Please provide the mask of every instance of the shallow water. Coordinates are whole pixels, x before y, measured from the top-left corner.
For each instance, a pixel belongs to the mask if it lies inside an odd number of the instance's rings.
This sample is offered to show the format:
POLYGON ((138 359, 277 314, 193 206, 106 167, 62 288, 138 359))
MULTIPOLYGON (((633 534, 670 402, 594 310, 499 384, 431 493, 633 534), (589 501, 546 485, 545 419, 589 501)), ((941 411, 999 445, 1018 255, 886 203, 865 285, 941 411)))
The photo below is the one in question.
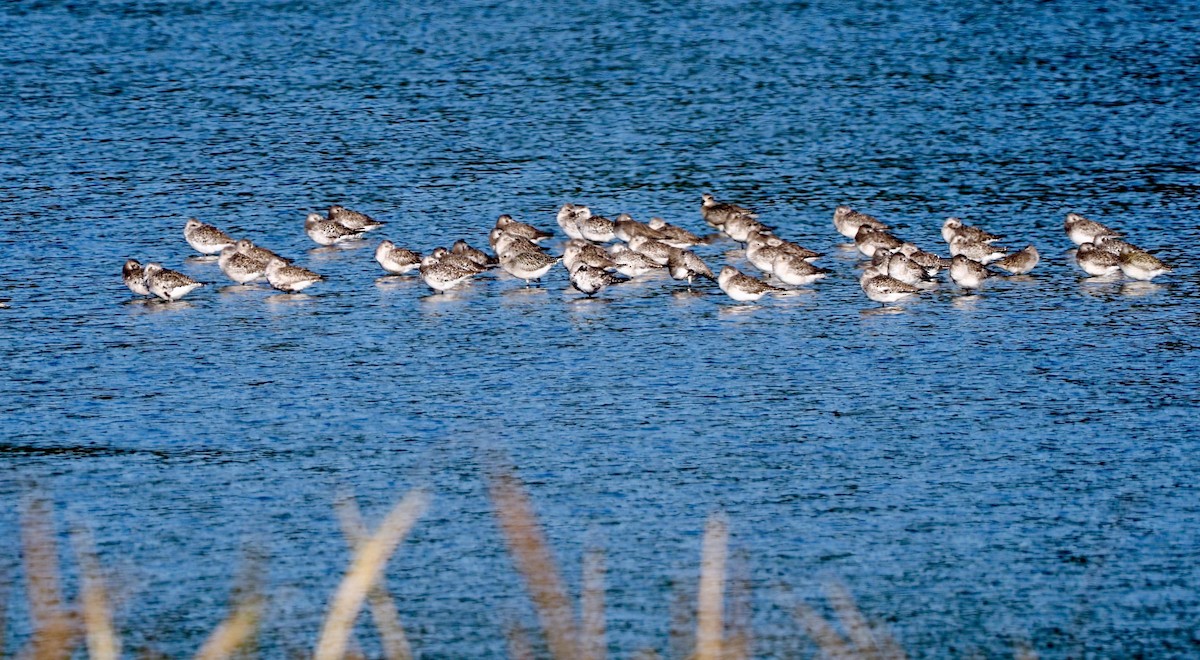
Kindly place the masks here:
MULTIPOLYGON (((348 556, 330 505, 338 491, 353 490, 373 522, 411 486, 428 485, 435 503, 388 569, 414 647, 431 658, 503 655, 506 620, 534 621, 491 517, 480 466, 498 449, 524 477, 573 590, 586 543, 609 548, 609 644, 616 654, 665 645, 673 581, 694 581, 705 517, 727 510, 735 544, 748 552, 760 656, 803 647, 789 609, 797 598, 823 607, 821 580, 839 576, 914 656, 1004 655, 1022 638, 1044 656, 1195 655, 1200 614, 1197 278, 1189 257, 1200 208, 1200 16, 1177 3, 780 3, 466 3, 403 8, 387 2, 5 4, 0 72, 0 197, 6 212, 0 240, 0 350, 6 357, 0 385, 0 562, 19 577, 16 501, 36 483, 60 505, 60 528, 83 519, 94 527, 104 563, 121 577, 119 614, 127 649, 149 644, 178 656, 193 651, 221 617, 246 543, 266 548, 273 599, 262 648, 309 647, 348 556), (825 252, 835 275, 798 294, 741 306, 707 284, 691 289, 658 276, 587 299, 569 291, 561 268, 535 289, 502 275, 483 277, 454 295, 434 296, 416 279, 382 277, 370 254, 381 237, 423 250, 463 237, 479 245, 499 212, 549 228, 558 205, 575 200, 605 214, 659 215, 699 232, 701 192, 755 208, 784 235, 825 252), (999 281, 971 297, 946 284, 889 312, 867 301, 856 284, 856 259, 829 222, 838 203, 889 219, 904 237, 940 251, 939 224, 950 213, 1041 249, 1043 262, 1030 277, 999 281), (193 259, 180 228, 193 215, 279 251, 329 277, 301 298, 227 285, 214 263, 193 259), (1112 224, 1177 268, 1151 285, 1082 279, 1060 225, 1069 209, 1112 224), (128 257, 167 263, 212 284, 171 306, 134 300, 117 275, 128 257), (305 213, 336 202, 390 223, 358 247, 316 251, 300 229, 305 213)), ((19 588, 10 590, 12 646, 29 638, 19 588)), ((742 259, 729 241, 699 251, 713 265, 742 259)))

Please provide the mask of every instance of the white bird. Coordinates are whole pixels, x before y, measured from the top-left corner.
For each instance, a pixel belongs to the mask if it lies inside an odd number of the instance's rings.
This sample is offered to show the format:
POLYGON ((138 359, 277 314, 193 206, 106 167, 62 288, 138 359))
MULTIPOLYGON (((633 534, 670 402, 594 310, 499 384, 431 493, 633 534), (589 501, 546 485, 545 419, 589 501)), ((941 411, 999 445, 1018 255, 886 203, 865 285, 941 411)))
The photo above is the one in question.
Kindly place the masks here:
POLYGON ((159 263, 148 263, 143 270, 147 289, 151 294, 165 301, 172 302, 180 299, 197 288, 204 286, 203 284, 182 273, 172 270, 163 268, 159 263))
POLYGON ((360 231, 348 227, 336 221, 330 220, 317 213, 311 213, 306 217, 305 226, 306 234, 315 242, 323 246, 330 246, 360 237, 360 231))
POLYGON ((1098 277, 1113 274, 1121 270, 1119 256, 1110 252, 1100 249, 1092 243, 1088 242, 1080 245, 1076 251, 1076 261, 1080 268, 1089 275, 1098 277))
POLYGON ((397 275, 405 274, 420 267, 422 258, 420 254, 397 246, 390 240, 385 240, 380 243, 375 252, 374 258, 386 272, 397 275))
POLYGON ((197 219, 193 218, 186 221, 183 233, 186 241, 195 249, 203 254, 209 255, 218 253, 226 247, 235 245, 235 241, 227 234, 214 226, 206 224, 197 219))
POLYGON ((662 217, 652 217, 648 223, 648 227, 658 233, 660 237, 656 239, 673 247, 684 249, 703 243, 704 239, 693 233, 681 227, 667 223, 662 217))
POLYGON ((221 271, 232 280, 242 285, 260 278, 264 276, 269 262, 257 260, 238 251, 237 246, 229 246, 221 251, 218 261, 221 271))
POLYGON ((874 229, 885 231, 889 229, 887 225, 874 217, 857 211, 848 206, 840 206, 835 209, 833 220, 835 228, 841 235, 852 239, 856 237, 858 230, 861 226, 868 226, 874 229))
POLYGON ((334 205, 329 208, 327 215, 328 220, 339 223, 348 228, 360 232, 365 232, 374 230, 384 226, 385 223, 374 219, 367 215, 338 205, 334 205))
POLYGON ((707 193, 702 195, 701 215, 707 224, 721 230, 730 219, 741 216, 746 216, 750 218, 757 218, 757 213, 743 207, 734 204, 717 202, 712 195, 707 193))
POLYGON ((256 245, 248 239, 239 239, 236 244, 238 252, 259 261, 266 263, 273 259, 278 259, 287 263, 291 263, 290 259, 282 257, 270 250, 256 245))
POLYGON ((1069 238, 1077 245, 1081 245, 1085 243, 1094 243, 1099 236, 1120 236, 1117 232, 1098 222, 1093 221, 1075 213, 1067 213, 1064 223, 1064 228, 1069 238))
POLYGON ((646 255, 631 249, 626 245, 617 243, 610 250, 611 258, 618 272, 629 277, 636 277, 656 269, 665 267, 646 255))
POLYGON ((893 303, 918 293, 921 289, 884 274, 874 267, 866 268, 860 278, 860 286, 870 300, 878 302, 882 305, 893 303))
POLYGON ((829 274, 828 270, 815 266, 805 259, 796 254, 784 252, 777 255, 772 264, 772 272, 780 281, 793 286, 803 286, 825 277, 829 274))
POLYGON ((290 293, 296 293, 324 279, 321 275, 301 267, 288 264, 278 259, 273 259, 268 264, 266 270, 266 276, 270 285, 279 290, 290 293))
POLYGON ((716 279, 708 265, 698 256, 689 250, 671 248, 667 264, 668 271, 672 278, 678 280, 686 280, 690 287, 695 277, 702 277, 712 280, 716 279))
POLYGON ((125 262, 122 270, 122 274, 124 283, 133 293, 144 296, 151 295, 146 285, 144 270, 141 264, 136 260, 130 259, 125 262))
POLYGON ((590 216, 583 218, 577 218, 577 223, 583 238, 586 240, 598 243, 607 243, 615 240, 615 225, 613 221, 601 216, 590 216))
POLYGON ((431 256, 426 256, 422 261, 419 271, 423 281, 436 292, 441 293, 453 288, 471 279, 474 273, 460 269, 452 265, 440 263, 431 256))
POLYGON ((986 243, 965 238, 956 234, 951 240, 949 246, 952 257, 964 256, 971 260, 986 264, 1003 258, 1006 254, 1006 250, 986 243))
POLYGON ((993 265, 1006 271, 1013 275, 1022 275, 1031 271, 1040 262, 1040 256, 1034 245, 1029 245, 1024 249, 1005 256, 993 262, 993 265))
POLYGON ((954 257, 949 270, 951 279, 963 288, 974 289, 981 288, 985 280, 992 276, 991 272, 981 263, 961 254, 954 257))
POLYGON ((570 273, 570 283, 574 288, 590 297, 608 286, 628 281, 625 277, 619 277, 602 269, 593 267, 586 264, 581 264, 570 273))
POLYGON ((536 252, 511 252, 501 253, 500 264, 505 271, 518 278, 525 280, 526 284, 539 280, 548 273, 551 268, 562 259, 558 257, 553 257, 544 253, 535 251, 536 252))
POLYGON ((494 227, 513 235, 522 237, 536 243, 553 237, 554 233, 541 230, 531 225, 514 220, 510 215, 505 214, 498 217, 494 227))
POLYGON ((721 270, 717 279, 718 285, 730 298, 740 302, 750 302, 759 300, 768 293, 784 291, 784 289, 773 286, 763 281, 741 273, 734 267, 726 265, 721 270))
POLYGON ((584 239, 578 223, 579 218, 590 217, 591 213, 590 209, 585 206, 568 203, 562 206, 557 213, 556 220, 560 227, 569 238, 574 239, 584 239))
POLYGON ((1170 268, 1157 258, 1144 251, 1136 250, 1120 255, 1119 260, 1119 265, 1122 272, 1127 276, 1133 279, 1143 281, 1149 281, 1160 275, 1171 272, 1170 268))
POLYGON ((949 217, 944 221, 941 232, 943 239, 949 244, 957 237, 969 242, 973 242, 990 243, 1000 239, 1001 236, 989 233, 980 228, 964 224, 959 218, 949 217))
POLYGON ((868 224, 864 224, 859 227, 855 236, 855 244, 860 253, 868 257, 873 257, 876 251, 880 249, 892 251, 901 247, 904 243, 885 230, 877 229, 868 224))

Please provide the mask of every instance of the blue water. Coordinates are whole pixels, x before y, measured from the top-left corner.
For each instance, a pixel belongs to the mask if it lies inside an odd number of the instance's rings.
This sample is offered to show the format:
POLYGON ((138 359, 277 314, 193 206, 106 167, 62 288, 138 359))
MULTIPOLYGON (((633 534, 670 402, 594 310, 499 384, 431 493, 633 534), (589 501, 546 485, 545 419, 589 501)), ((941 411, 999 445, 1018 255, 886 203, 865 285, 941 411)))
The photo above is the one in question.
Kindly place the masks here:
MULTIPOLYGON (((1200 654, 1200 440, 1200 306, 1191 249, 1200 235, 1200 12, 1174 2, 917 2, 542 3, 246 2, 7 3, 0 10, 0 223, 0 356, 0 565, 9 577, 9 651, 28 640, 15 505, 34 487, 58 503, 60 531, 81 520, 92 526, 114 583, 124 648, 191 654, 223 616, 245 546, 268 552, 270 604, 260 647, 269 655, 309 648, 348 556, 331 505, 338 492, 354 491, 372 523, 410 487, 429 486, 434 504, 389 566, 388 579, 414 647, 425 657, 503 656, 506 621, 535 622, 491 515, 481 467, 498 450, 522 475, 574 594, 586 544, 608 548, 609 649, 621 658, 645 646, 665 650, 674 585, 694 586, 704 519, 723 509, 752 576, 757 656, 809 649, 790 613, 797 599, 824 609, 822 581, 839 577, 912 656, 1008 655, 1020 639, 1045 657, 1200 654), (802 294, 738 306, 709 284, 693 290, 659 276, 581 301, 558 269, 538 288, 489 274, 453 296, 433 297, 417 279, 381 278, 370 252, 381 237, 424 251, 462 237, 480 245, 500 212, 548 228, 562 202, 581 202, 604 214, 659 215, 699 232, 702 192, 754 208, 782 234, 823 252, 835 274, 802 294), (902 236, 940 252, 939 223, 951 213, 1040 249, 1044 261, 1030 277, 999 282, 971 298, 947 284, 884 315, 857 288, 857 259, 829 221, 839 203, 888 219, 902 236), (230 288, 213 263, 194 260, 180 229, 193 215, 274 249, 329 277, 302 299, 230 288), (1109 223, 1177 269, 1150 286, 1082 280, 1060 222, 1070 209, 1109 223), (125 258, 165 262, 211 284, 177 305, 143 304, 125 289, 118 274, 125 258), (390 223, 358 248, 317 252, 301 230, 304 215, 337 202, 390 223)), ((743 262, 727 240, 699 250, 712 265, 743 262)), ((357 636, 369 655, 379 648, 366 619, 357 636)))

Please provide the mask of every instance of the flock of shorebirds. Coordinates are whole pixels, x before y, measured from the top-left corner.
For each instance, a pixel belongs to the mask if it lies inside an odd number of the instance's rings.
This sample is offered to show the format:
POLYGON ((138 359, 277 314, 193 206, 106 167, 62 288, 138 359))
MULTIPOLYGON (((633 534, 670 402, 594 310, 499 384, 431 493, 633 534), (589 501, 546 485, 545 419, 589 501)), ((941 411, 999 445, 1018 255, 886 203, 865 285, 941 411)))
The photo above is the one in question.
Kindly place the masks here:
MULTIPOLYGON (((756 301, 768 294, 811 284, 830 272, 811 263, 823 255, 781 237, 753 211, 734 204, 719 202, 705 193, 700 210, 704 222, 718 232, 701 236, 656 217, 644 224, 623 213, 612 219, 593 214, 587 206, 567 203, 557 211, 557 224, 568 239, 560 255, 552 256, 542 244, 556 235, 501 214, 487 237, 492 254, 459 240, 449 248, 439 247, 424 255, 383 240, 373 254, 382 269, 393 276, 416 272, 433 291, 446 292, 497 266, 528 284, 541 280, 560 261, 567 270, 572 287, 590 297, 609 287, 660 268, 690 286, 697 277, 713 281, 731 298, 740 302, 756 301), (690 248, 719 239, 722 235, 744 245, 746 260, 773 281, 748 275, 727 264, 717 274, 690 248)), ((859 277, 860 286, 869 299, 887 305, 934 287, 938 273, 944 270, 959 287, 973 291, 1001 272, 1020 276, 1034 269, 1041 257, 1032 245, 1013 253, 995 244, 1002 237, 950 217, 943 223, 941 233, 951 257, 944 257, 897 238, 883 221, 842 205, 834 211, 833 224, 870 262, 859 277)), ((273 288, 295 294, 321 281, 324 277, 246 239, 236 240, 220 229, 191 218, 184 226, 184 238, 198 253, 216 256, 220 270, 239 285, 265 278, 273 288)), ((1150 280, 1171 270, 1160 260, 1123 239, 1117 231, 1071 212, 1064 222, 1066 234, 1078 247, 1075 258, 1081 269, 1091 276, 1113 275, 1118 271, 1135 280, 1150 280)), ((143 264, 131 259, 123 266, 123 282, 135 293, 175 302, 204 283, 155 263, 143 264)), ((365 214, 335 205, 326 214, 310 213, 304 223, 305 232, 317 245, 328 246, 362 239, 365 233, 386 225, 365 214)))

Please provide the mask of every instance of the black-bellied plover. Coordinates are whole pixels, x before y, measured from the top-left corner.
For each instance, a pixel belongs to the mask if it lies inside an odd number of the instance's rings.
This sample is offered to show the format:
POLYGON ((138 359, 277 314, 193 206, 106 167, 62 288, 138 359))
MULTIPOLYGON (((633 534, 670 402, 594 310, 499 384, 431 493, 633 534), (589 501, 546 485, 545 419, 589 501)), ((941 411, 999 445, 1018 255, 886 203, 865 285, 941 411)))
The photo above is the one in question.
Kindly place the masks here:
POLYGON ((571 271, 570 276, 571 286, 590 297, 601 291, 605 287, 627 281, 625 277, 620 277, 602 269, 580 263, 577 268, 571 271))
POLYGON ((441 293, 458 286, 474 277, 474 273, 460 269, 452 265, 440 263, 431 256, 426 256, 422 261, 419 272, 423 281, 436 292, 441 293))
POLYGON ((584 239, 583 235, 578 223, 579 219, 586 217, 590 217, 591 213, 590 209, 586 206, 567 203, 562 206, 559 210, 556 217, 557 222, 560 227, 567 236, 572 239, 584 239))
POLYGON ((989 243, 964 238, 960 235, 954 235, 949 244, 949 250, 952 257, 964 256, 971 260, 984 264, 990 263, 1006 256, 1006 249, 994 246, 989 243))
POLYGON ((130 259, 125 262, 122 271, 122 275, 124 283, 133 293, 144 296, 152 295, 149 291, 146 284, 143 266, 136 259, 130 259))
POLYGON ((420 267, 422 258, 419 253, 403 248, 397 247, 391 240, 385 240, 380 243, 375 252, 374 258, 386 272, 396 275, 406 274, 420 267))
POLYGON ((884 230, 877 229, 864 223, 859 228, 855 236, 855 245, 862 254, 868 257, 873 257, 876 251, 880 249, 891 251, 899 248, 904 244, 901 240, 884 230))
POLYGON ((324 279, 321 275, 301 267, 288 264, 278 259, 273 259, 268 264, 266 270, 266 276, 269 283, 273 288, 290 293, 297 293, 314 284, 324 279))
POLYGON ((961 254, 953 257, 949 273, 953 281, 961 287, 971 289, 981 288, 985 280, 992 276, 991 272, 981 263, 961 254))
POLYGON ((186 221, 183 232, 186 242, 199 252, 207 255, 216 254, 226 247, 235 245, 236 241, 223 231, 214 226, 206 224, 197 219, 193 218, 186 221))
POLYGON ((607 218, 600 216, 589 216, 585 218, 577 218, 577 223, 583 238, 596 243, 607 243, 616 239, 615 232, 615 225, 613 221, 607 218))
POLYGON ((291 263, 291 260, 283 257, 268 249, 256 245, 251 241, 247 239, 239 239, 236 244, 238 252, 254 259, 265 263, 273 259, 278 259, 287 263, 291 263))
POLYGON ((568 272, 573 272, 581 265, 586 265, 604 270, 611 270, 616 268, 616 264, 607 250, 581 239, 570 239, 564 248, 562 256, 562 261, 568 272))
POLYGON ((160 264, 154 263, 145 264, 143 271, 148 291, 155 296, 165 301, 172 302, 180 299, 197 288, 205 285, 184 274, 173 270, 163 268, 160 264))
POLYGON ((460 239, 452 243, 451 251, 456 254, 460 254, 481 266, 490 267, 498 264, 498 258, 488 254, 483 251, 472 246, 464 240, 460 239))
POLYGON ((1034 245, 1030 245, 1019 251, 1012 253, 994 261, 992 265, 1008 272, 1013 275, 1022 275, 1031 271, 1040 262, 1040 256, 1034 245))
POLYGON ((639 235, 628 243, 629 248, 646 256, 653 260, 660 265, 666 266, 670 258, 672 251, 676 249, 662 242, 647 238, 639 235))
POLYGON ((988 232, 978 227, 967 225, 957 218, 949 217, 944 222, 941 231, 942 238, 949 244, 957 237, 969 242, 990 243, 1003 237, 988 232))
POLYGON ((801 286, 809 284, 828 275, 828 270, 815 266, 806 259, 796 254, 784 252, 776 256, 772 265, 772 272, 776 278, 785 283, 794 286, 801 286))
POLYGON ((382 227, 385 223, 374 219, 363 213, 356 211, 337 205, 333 205, 328 209, 327 219, 338 223, 350 229, 360 232, 368 232, 382 227))
POLYGON ((532 252, 505 252, 500 255, 500 265, 505 271, 514 276, 525 281, 527 285, 544 277, 555 264, 559 262, 561 258, 551 256, 541 252, 536 251, 532 252))
POLYGON ((462 270, 471 272, 476 275, 483 272, 489 268, 479 264, 464 255, 452 252, 443 247, 437 247, 429 253, 431 257, 441 263, 449 264, 462 270))
POLYGON ((759 279, 743 274, 732 266, 726 265, 721 270, 717 280, 719 288, 735 301, 742 302, 750 302, 758 300, 768 293, 784 291, 785 289, 771 285, 759 279))
POLYGON ((305 232, 313 241, 323 246, 329 246, 362 237, 361 232, 350 228, 336 221, 330 220, 318 213, 309 213, 305 221, 305 232))
POLYGON ((686 249, 703 243, 705 239, 681 227, 667 223, 662 217, 651 217, 647 226, 661 236, 655 239, 677 248, 686 249))
POLYGON ((498 217, 494 227, 513 235, 522 237, 536 243, 554 237, 553 233, 539 229, 529 224, 514 220, 510 215, 505 214, 498 217))
POLYGON ((1077 263, 1082 270, 1089 275, 1099 277, 1114 274, 1120 270, 1119 255, 1098 248, 1091 241, 1082 244, 1077 248, 1075 256, 1077 263))
POLYGON ((225 275, 238 284, 245 284, 263 277, 266 272, 269 261, 260 261, 240 252, 236 246, 229 246, 222 250, 219 256, 218 263, 221 270, 225 275))
POLYGON ((639 235, 656 240, 660 240, 664 237, 661 233, 651 228, 645 223, 636 220, 626 213, 621 213, 614 220, 614 235, 617 240, 628 242, 634 237, 639 235))
POLYGON ((636 277, 656 269, 663 268, 665 264, 660 264, 646 255, 636 251, 624 244, 616 243, 610 249, 611 260, 616 264, 616 271, 629 277, 636 277))
POLYGON ((877 230, 887 231, 889 227, 875 217, 856 211, 848 206, 838 206, 835 210, 833 218, 835 229, 842 235, 853 240, 861 226, 867 226, 877 230))
POLYGON ((750 210, 735 204, 717 202, 712 195, 707 193, 702 195, 701 214, 706 223, 715 228, 722 229, 728 221, 736 217, 745 216, 752 219, 757 218, 758 214, 750 210))
POLYGON ((1065 218, 1064 228, 1069 238, 1077 245, 1081 245, 1085 243, 1094 243, 1099 236, 1111 236, 1118 237, 1119 233, 1098 222, 1096 222, 1076 213, 1068 213, 1065 218))
POLYGON ((711 269, 700 257, 690 250, 671 248, 666 266, 671 277, 677 280, 686 280, 690 287, 695 277, 702 277, 712 280, 716 279, 711 269))
POLYGON ((1149 281, 1163 274, 1171 272, 1170 268, 1161 261, 1149 253, 1139 250, 1135 250, 1119 255, 1119 265, 1121 270, 1126 276, 1136 280, 1149 281))
POLYGON ((860 278, 860 286, 870 300, 886 305, 908 297, 917 293, 922 289, 901 281, 882 273, 876 267, 867 267, 860 278))

